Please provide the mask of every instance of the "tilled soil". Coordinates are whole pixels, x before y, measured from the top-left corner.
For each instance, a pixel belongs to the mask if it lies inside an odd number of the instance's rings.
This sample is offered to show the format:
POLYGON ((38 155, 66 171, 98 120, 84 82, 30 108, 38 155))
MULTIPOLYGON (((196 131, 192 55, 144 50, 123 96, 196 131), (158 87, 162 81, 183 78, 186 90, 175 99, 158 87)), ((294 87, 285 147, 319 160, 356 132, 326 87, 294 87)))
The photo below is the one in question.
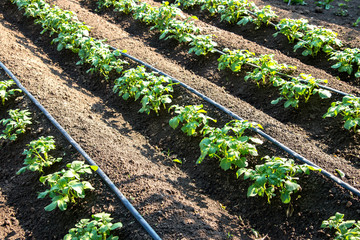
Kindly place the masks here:
MULTIPOLYGON (((292 204, 286 205, 274 198, 269 205, 265 198, 246 198, 246 192, 250 182, 237 179, 234 172, 223 172, 216 161, 206 159, 202 165, 194 165, 200 153, 198 146, 201 138, 189 138, 178 130, 174 131, 167 125, 171 116, 164 110, 158 116, 138 113, 139 102, 124 101, 112 93, 112 86, 99 77, 86 74, 86 69, 75 65, 77 57, 69 52, 56 52, 56 46, 50 45, 51 39, 46 34, 40 35, 40 28, 33 24, 33 20, 23 17, 16 7, 8 2, 2 2, 0 6, 0 60, 10 69, 109 176, 119 188, 163 239, 244 239, 256 237, 254 231, 270 239, 329 239, 329 232, 320 229, 321 221, 338 212, 345 213, 347 219, 358 219, 360 202, 358 198, 316 173, 299 179, 303 191, 293 195, 292 204), (174 158, 182 159, 183 165, 172 163, 174 158)), ((209 96, 242 117, 262 124, 265 132, 330 172, 339 169, 346 173, 345 181, 359 189, 359 137, 343 129, 341 119, 321 119, 332 101, 339 100, 339 95, 326 101, 314 98, 296 110, 283 108, 280 104, 274 106, 269 102, 278 97, 273 89, 264 87, 258 88, 254 83, 242 81, 245 72, 235 75, 228 71, 218 72, 216 63, 218 56, 198 57, 187 54, 187 47, 179 45, 172 41, 158 40, 159 35, 149 31, 149 27, 142 24, 125 15, 114 14, 110 11, 99 14, 94 12, 95 6, 93 1, 86 2, 59 0, 52 3, 76 13, 80 20, 93 27, 92 35, 97 38, 107 38, 110 44, 121 49, 127 49, 128 53, 149 63, 209 96)), ((66 162, 79 157, 38 112, 35 123, 28 131, 32 133, 21 138, 15 143, 2 143, 1 160, 0 196, 1 204, 0 216, 6 216, 0 227, 0 238, 11 239, 59 239, 81 218, 89 218, 92 213, 105 210, 110 212, 126 226, 117 233, 124 239, 145 239, 149 238, 137 223, 97 177, 91 179, 98 188, 81 202, 65 212, 56 211, 47 213, 41 209, 50 201, 36 199, 36 193, 45 188, 36 180, 39 176, 31 173, 15 176, 23 161, 22 151, 31 140, 46 134, 54 135, 59 142, 56 154, 67 153, 64 158, 66 162)), ((248 36, 260 33, 249 29, 245 33, 229 30, 203 15, 197 24, 216 36, 220 46, 253 51, 259 54, 272 53, 278 61, 298 66, 298 71, 309 73, 316 77, 329 79, 329 85, 340 90, 359 95, 359 89, 356 83, 338 80, 325 57, 320 61, 304 59, 293 54, 286 54, 282 48, 274 44, 262 44, 248 36)), ((219 126, 231 119, 225 115, 177 85, 172 99, 175 104, 203 104, 209 115, 219 120, 219 126)), ((268 142, 259 147, 260 156, 269 155, 288 156, 268 142)), ((1 118, 12 107, 29 107, 33 112, 37 112, 25 97, 3 108, 1 118)), ((260 159, 250 159, 251 165, 258 163, 260 159)), ((338 26, 337 30, 343 27, 331 22, 331 27, 338 26)), ((261 39, 271 39, 270 35, 263 35, 261 39)))

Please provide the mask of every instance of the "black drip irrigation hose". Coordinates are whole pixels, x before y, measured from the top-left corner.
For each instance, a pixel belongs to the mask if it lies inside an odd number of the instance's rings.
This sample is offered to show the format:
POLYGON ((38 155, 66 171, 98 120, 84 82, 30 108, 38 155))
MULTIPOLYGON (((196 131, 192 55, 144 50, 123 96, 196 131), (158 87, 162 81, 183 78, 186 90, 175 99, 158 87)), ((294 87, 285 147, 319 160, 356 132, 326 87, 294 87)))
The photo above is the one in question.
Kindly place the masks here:
MULTIPOLYGON (((250 129, 263 137, 282 149, 300 161, 321 170, 320 172, 325 176, 337 183, 339 185, 350 191, 354 194, 360 197, 360 191, 347 183, 343 181, 329 172, 323 169, 301 155, 289 148, 272 137, 259 129, 254 127, 250 129)), ((173 82, 177 83, 192 93, 193 93, 206 101, 219 109, 235 119, 242 121, 245 120, 239 116, 220 104, 191 87, 177 79, 167 74, 148 64, 143 61, 136 58, 124 52, 120 51, 122 55, 134 61, 139 63, 156 72, 162 75, 170 78, 173 82)), ((113 50, 119 50, 111 46, 109 47, 113 50)))
POLYGON ((0 67, 14 80, 17 85, 30 99, 44 114, 49 120, 61 133, 70 143, 86 160, 89 164, 93 166, 97 166, 98 168, 96 172, 100 177, 110 188, 121 201, 125 206, 142 226, 149 234, 153 239, 158 240, 162 240, 159 236, 134 207, 121 192, 109 178, 101 169, 80 146, 66 131, 50 114, 34 97, 20 82, 4 64, 0 60, 0 67))

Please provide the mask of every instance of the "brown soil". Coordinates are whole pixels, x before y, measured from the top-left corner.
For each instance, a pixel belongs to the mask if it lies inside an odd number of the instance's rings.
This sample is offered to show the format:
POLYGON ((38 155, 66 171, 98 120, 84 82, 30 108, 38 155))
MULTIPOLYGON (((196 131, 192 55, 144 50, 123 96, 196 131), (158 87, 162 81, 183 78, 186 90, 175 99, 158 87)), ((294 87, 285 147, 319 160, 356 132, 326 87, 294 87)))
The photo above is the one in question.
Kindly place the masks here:
MULTIPOLYGON (((48 35, 40 35, 40 28, 8 2, 1 2, 0 7, 0 60, 10 69, 109 176, 119 188, 163 239, 246 239, 255 237, 252 228, 270 239, 329 239, 329 232, 320 229, 321 221, 338 212, 345 213, 347 219, 358 219, 360 203, 358 198, 316 173, 301 179, 302 191, 294 195, 292 205, 285 205, 275 198, 269 205, 265 198, 246 198, 246 190, 250 183, 236 178, 233 172, 223 172, 216 161, 207 159, 202 165, 194 165, 199 153, 198 145, 201 138, 188 138, 178 130, 174 131, 167 125, 171 116, 163 110, 158 117, 152 113, 148 116, 137 112, 140 107, 138 102, 124 101, 112 93, 112 86, 96 76, 86 75, 86 69, 75 65, 77 58, 67 51, 57 52, 48 35), (178 165, 171 161, 175 158, 181 159, 184 164, 178 165), (294 211, 290 216, 285 215, 288 210, 294 211)), ((94 1, 58 0, 52 3, 76 13, 80 20, 93 27, 92 35, 97 38, 107 38, 110 44, 121 49, 127 49, 129 53, 151 64, 202 92, 246 119, 262 124, 267 133, 330 172, 340 169, 346 173, 345 181, 359 189, 359 137, 342 129, 342 119, 322 119, 321 115, 338 96, 330 100, 311 99, 310 103, 301 105, 298 110, 284 109, 280 104, 275 106, 269 103, 278 96, 272 88, 257 88, 255 84, 242 81, 244 73, 236 75, 229 72, 217 72, 216 55, 205 58, 188 55, 186 46, 180 46, 174 42, 158 40, 159 35, 150 31, 148 27, 126 16, 107 12, 101 15, 94 12, 94 1)), ((14 143, 2 143, 1 156, 0 200, 1 208, 0 239, 59 239, 81 218, 89 218, 93 212, 107 211, 113 214, 116 221, 124 222, 124 228, 116 233, 123 239, 150 239, 147 235, 102 182, 96 177, 89 179, 98 189, 64 213, 58 210, 48 213, 42 210, 50 200, 37 200, 37 192, 45 188, 37 180, 39 176, 35 172, 15 177, 15 172, 22 166, 23 158, 21 154, 27 143, 42 135, 55 135, 58 147, 54 154, 60 156, 65 152, 64 162, 80 158, 59 134, 24 96, 1 110, 1 119, 6 115, 6 109, 28 107, 34 114, 34 122, 27 134, 14 143)), ((298 66, 299 71, 310 73, 316 77, 329 79, 329 85, 345 92, 359 94, 358 84, 335 80, 337 75, 330 69, 325 57, 321 60, 302 59, 298 54, 287 54, 281 45, 272 40, 271 31, 265 29, 238 31, 207 18, 205 14, 197 23, 209 33, 216 34, 220 47, 244 48, 259 54, 273 53, 278 61, 298 66)), ((230 120, 227 116, 181 88, 176 86, 173 100, 175 104, 204 104, 210 115, 219 120, 219 126, 230 120)), ((266 141, 259 149, 260 155, 287 155, 266 141)), ((331 22, 332 28, 341 29, 346 25, 331 22)), ((58 169, 63 163, 51 168, 49 172, 58 169)), ((258 159, 251 159, 251 165, 257 164, 258 159)), ((281 12, 291 14, 286 8, 281 12)))

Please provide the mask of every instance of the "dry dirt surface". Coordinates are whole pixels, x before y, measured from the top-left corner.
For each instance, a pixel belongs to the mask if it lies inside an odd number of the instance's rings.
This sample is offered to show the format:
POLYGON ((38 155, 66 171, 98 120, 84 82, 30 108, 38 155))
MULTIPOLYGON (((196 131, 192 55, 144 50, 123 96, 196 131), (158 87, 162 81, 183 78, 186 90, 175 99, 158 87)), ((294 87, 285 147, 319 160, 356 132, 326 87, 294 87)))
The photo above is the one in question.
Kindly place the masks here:
MULTIPOLYGON (((234 171, 223 172, 216 161, 207 158, 201 165, 194 165, 200 153, 198 145, 202 138, 189 138, 178 130, 174 130, 167 124, 172 115, 163 110, 158 115, 138 113, 140 102, 125 101, 112 93, 112 83, 104 81, 100 76, 86 74, 85 67, 76 66, 77 56, 67 51, 58 52, 47 34, 40 35, 41 28, 8 1, 1 1, 0 6, 0 59, 19 79, 25 86, 98 164, 163 239, 253 239, 260 237, 267 239, 331 239, 330 232, 320 228, 321 222, 338 212, 344 213, 347 219, 360 219, 360 199, 316 172, 299 180, 303 190, 293 195, 291 204, 283 204, 275 197, 269 205, 265 197, 246 198, 246 192, 251 182, 237 179, 234 171), (175 158, 182 160, 182 165, 172 162, 175 158)), ((335 169, 341 169, 346 175, 343 180, 359 189, 360 137, 343 129, 341 119, 321 119, 331 102, 342 98, 335 96, 330 100, 311 99, 296 110, 283 108, 282 104, 272 105, 271 100, 277 98, 276 90, 269 88, 258 88, 254 83, 242 81, 246 71, 236 74, 217 71, 217 55, 198 57, 187 54, 188 48, 173 41, 159 41, 159 34, 129 16, 113 13, 110 9, 100 13, 94 11, 96 7, 95 1, 54 0, 50 3, 75 12, 81 21, 92 27, 91 35, 100 39, 106 38, 111 45, 120 49, 127 49, 128 53, 147 62, 180 80, 222 104, 243 118, 260 123, 268 134, 328 171, 336 174, 335 169)), ((63 156, 64 161, 48 169, 46 173, 56 171, 72 160, 82 159, 76 152, 24 95, 15 100, 0 108, 0 118, 7 117, 7 110, 14 108, 29 109, 33 112, 33 123, 26 134, 13 143, 0 140, 0 239, 61 239, 80 218, 88 218, 96 212, 107 211, 118 221, 122 221, 125 227, 115 232, 122 239, 151 239, 148 235, 96 175, 87 178, 97 189, 65 212, 57 210, 46 212, 42 209, 50 203, 49 199, 37 199, 37 193, 46 189, 38 180, 40 174, 28 173, 17 176, 16 171, 22 167, 24 156, 20 154, 29 142, 41 136, 51 135, 55 137, 58 146, 53 156, 63 156)), ((331 87, 350 93, 360 95, 359 80, 337 75, 324 55, 316 59, 301 57, 299 53, 293 53, 292 48, 284 39, 271 37, 275 30, 265 27, 255 31, 250 27, 241 28, 227 25, 201 11, 194 9, 186 13, 200 16, 196 24, 217 37, 220 48, 247 49, 258 54, 273 54, 279 62, 298 66, 298 72, 309 73, 318 78, 327 78, 331 87)), ((293 17, 294 12, 304 17, 342 33, 341 39, 349 46, 359 47, 359 30, 326 15, 325 11, 316 20, 310 6, 289 6, 274 2, 274 10, 283 17, 293 17)), ((218 119, 218 127, 231 120, 227 115, 177 85, 173 95, 173 102, 180 105, 203 104, 211 117, 218 119)), ((273 155, 288 157, 285 153, 266 140, 263 145, 258 147, 260 156, 273 155)), ((259 158, 249 159, 251 167, 260 162, 259 158)), ((272 4, 272 1, 257 1, 257 5, 272 4)), ((157 5, 160 3, 147 0, 149 4, 157 5)), ((0 79, 6 79, 5 73, 1 72, 0 79)))

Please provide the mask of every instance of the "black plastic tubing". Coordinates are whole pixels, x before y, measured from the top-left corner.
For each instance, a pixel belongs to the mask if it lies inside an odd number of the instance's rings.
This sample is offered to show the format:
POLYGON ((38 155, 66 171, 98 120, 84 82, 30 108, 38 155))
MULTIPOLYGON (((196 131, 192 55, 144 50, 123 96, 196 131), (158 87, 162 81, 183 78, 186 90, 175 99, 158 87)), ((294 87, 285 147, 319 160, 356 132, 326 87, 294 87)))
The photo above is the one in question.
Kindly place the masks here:
MULTIPOLYGON (((300 161, 316 168, 320 169, 322 174, 327 177, 354 194, 360 197, 360 191, 329 172, 323 169, 301 155, 286 146, 269 135, 257 128, 252 127, 252 130, 271 142, 282 149, 286 152, 300 161)), ((120 51, 122 55, 160 74, 161 75, 171 78, 173 82, 177 83, 189 91, 193 93, 224 112, 233 118, 242 121, 245 120, 239 116, 220 104, 191 87, 177 79, 167 74, 148 64, 143 61, 136 58, 124 52, 120 51)), ((110 46, 111 49, 118 50, 114 47, 110 46)))
POLYGON ((89 164, 93 166, 97 166, 98 168, 96 172, 100 177, 110 188, 121 201, 125 206, 142 226, 149 234, 153 239, 158 240, 162 240, 159 236, 134 207, 120 191, 104 172, 101 169, 80 146, 64 129, 51 115, 34 97, 20 82, 4 64, 0 60, 0 66, 14 81, 17 85, 30 99, 44 114, 49 120, 61 133, 70 143, 86 160, 89 164))

